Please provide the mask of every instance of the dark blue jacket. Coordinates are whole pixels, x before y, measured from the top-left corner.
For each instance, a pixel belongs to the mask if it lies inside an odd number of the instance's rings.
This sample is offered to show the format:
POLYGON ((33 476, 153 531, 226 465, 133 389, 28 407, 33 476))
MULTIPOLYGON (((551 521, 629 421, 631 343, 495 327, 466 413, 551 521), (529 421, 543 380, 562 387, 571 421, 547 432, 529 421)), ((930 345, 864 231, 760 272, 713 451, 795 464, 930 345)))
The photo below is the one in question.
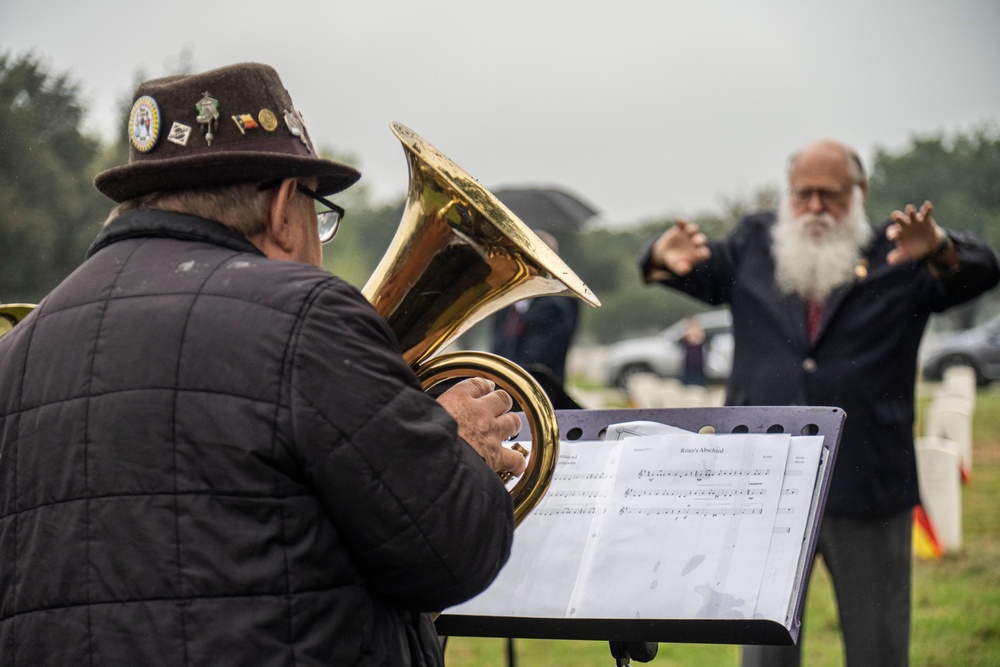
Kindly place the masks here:
MULTIPOLYGON (((865 258, 868 274, 834 291, 828 300, 815 342, 808 341, 806 304, 802 299, 782 293, 775 285, 770 233, 776 217, 763 213, 743 219, 726 239, 710 241, 711 257, 683 278, 666 279, 663 283, 714 305, 729 304, 732 310, 735 348, 732 374, 727 387, 728 406, 834 406, 843 408, 847 415, 826 509, 833 516, 873 516, 889 514, 919 503, 914 446, 914 402, 918 348, 930 314, 970 300, 999 283, 1000 271, 995 253, 980 239, 968 233, 949 232, 962 258, 958 272, 937 278, 923 261, 890 266, 885 259, 894 244, 885 238, 885 228, 876 230, 875 239, 865 258)), ((649 256, 649 245, 640 259, 644 270, 649 256)))
POLYGON ((565 368, 569 349, 577 327, 580 303, 575 297, 557 296, 541 296, 529 300, 528 306, 524 313, 516 313, 513 305, 501 311, 494 317, 493 342, 492 351, 523 367, 543 366, 551 373, 554 380, 561 385, 565 382, 565 368))

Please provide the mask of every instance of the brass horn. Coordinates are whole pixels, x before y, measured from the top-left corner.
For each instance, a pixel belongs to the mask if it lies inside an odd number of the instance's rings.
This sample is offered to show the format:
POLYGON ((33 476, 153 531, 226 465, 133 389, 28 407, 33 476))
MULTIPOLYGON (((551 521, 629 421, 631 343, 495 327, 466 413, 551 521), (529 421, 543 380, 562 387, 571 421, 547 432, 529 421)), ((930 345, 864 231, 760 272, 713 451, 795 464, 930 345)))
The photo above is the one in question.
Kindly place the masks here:
POLYGON ((22 304, 0 304, 0 336, 6 334, 30 312, 35 306, 31 304, 22 304))
POLYGON ((553 405, 538 383, 524 369, 499 356, 482 352, 454 352, 431 356, 485 317, 519 300, 544 295, 574 295, 596 308, 601 302, 564 262, 504 205, 463 170, 411 130, 396 122, 390 126, 404 148, 409 166, 409 188, 402 219, 389 248, 362 291, 395 333, 404 357, 427 389, 447 379, 475 376, 491 379, 522 407, 533 439, 527 470, 511 491, 516 525, 535 507, 547 490, 558 457, 559 433, 553 405))

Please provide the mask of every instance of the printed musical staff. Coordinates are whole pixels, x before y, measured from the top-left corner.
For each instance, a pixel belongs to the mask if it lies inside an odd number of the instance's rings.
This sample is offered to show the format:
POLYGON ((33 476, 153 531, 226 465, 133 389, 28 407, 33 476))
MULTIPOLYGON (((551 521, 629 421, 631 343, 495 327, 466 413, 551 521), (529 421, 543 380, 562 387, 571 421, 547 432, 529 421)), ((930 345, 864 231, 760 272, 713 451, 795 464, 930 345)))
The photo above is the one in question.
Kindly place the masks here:
POLYGON ((693 477, 699 479, 735 477, 767 477, 773 472, 769 469, 700 469, 695 470, 689 469, 660 469, 656 470, 640 469, 638 473, 638 479, 654 480, 658 478, 682 478, 693 477))
POLYGON ((593 489, 566 489, 559 488, 550 491, 547 495, 551 498, 596 498, 600 496, 599 490, 593 489))
POLYGON ((759 507, 682 507, 642 507, 622 506, 618 512, 619 516, 630 515, 642 515, 646 516, 659 515, 697 516, 706 517, 763 515, 763 508, 759 507))
POLYGON ((751 498, 766 495, 766 489, 726 488, 720 488, 712 487, 692 489, 665 489, 661 488, 647 489, 639 489, 629 486, 624 489, 624 498, 649 497, 656 497, 665 496, 681 498, 698 498, 715 499, 745 497, 751 498))
POLYGON ((592 505, 586 506, 575 506, 562 505, 560 506, 551 506, 535 509, 533 513, 539 516, 576 515, 594 515, 597 511, 597 507, 592 505))
POLYGON ((612 477, 606 472, 597 473, 591 472, 589 473, 567 473, 554 475, 554 480, 565 482, 579 481, 600 480, 609 479, 612 477))

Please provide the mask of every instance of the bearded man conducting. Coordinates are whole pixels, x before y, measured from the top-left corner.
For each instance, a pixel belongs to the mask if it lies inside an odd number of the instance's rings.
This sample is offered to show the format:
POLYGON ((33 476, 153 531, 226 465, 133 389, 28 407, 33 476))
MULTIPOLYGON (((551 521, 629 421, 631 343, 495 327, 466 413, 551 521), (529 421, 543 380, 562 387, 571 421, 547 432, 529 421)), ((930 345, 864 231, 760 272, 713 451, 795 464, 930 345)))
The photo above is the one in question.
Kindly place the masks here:
MULTIPOLYGON (((894 211, 882 229, 874 230, 865 216, 866 180, 858 154, 840 143, 823 139, 792 155, 788 176, 790 189, 778 213, 755 214, 743 219, 725 239, 709 240, 692 224, 681 219, 645 247, 639 260, 645 282, 659 282, 712 304, 731 305, 735 343, 733 367, 727 390, 727 406, 814 405, 842 407, 847 415, 817 546, 834 582, 848 665, 907 665, 909 646, 912 508, 919 503, 913 432, 917 351, 929 316, 978 296, 998 283, 1000 271, 996 254, 977 236, 944 229, 936 223, 931 202, 894 211)), ((799 665, 800 647, 744 647, 743 665, 799 665)))

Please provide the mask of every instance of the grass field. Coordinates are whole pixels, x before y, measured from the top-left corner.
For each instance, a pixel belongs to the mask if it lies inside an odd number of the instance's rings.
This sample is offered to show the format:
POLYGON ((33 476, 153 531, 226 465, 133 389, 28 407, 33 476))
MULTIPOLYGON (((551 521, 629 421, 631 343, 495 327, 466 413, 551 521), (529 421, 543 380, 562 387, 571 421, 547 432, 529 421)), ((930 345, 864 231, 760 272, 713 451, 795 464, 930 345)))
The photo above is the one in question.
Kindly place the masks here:
MULTIPOLYGON (((978 392, 974 421, 974 467, 971 482, 962 490, 963 520, 963 549, 938 561, 916 561, 914 570, 911 663, 914 667, 992 667, 1000 665, 1000 386, 978 392)), ((834 667, 844 664, 830 582, 822 565, 816 569, 807 599, 803 664, 807 667, 834 667)), ((514 643, 516 667, 613 667, 615 663, 607 642, 538 640, 517 639, 514 643)), ((739 648, 725 645, 660 644, 657 656, 648 664, 660 667, 738 667, 739 648)), ((505 639, 451 637, 445 654, 447 667, 508 667, 507 644, 505 639)))

